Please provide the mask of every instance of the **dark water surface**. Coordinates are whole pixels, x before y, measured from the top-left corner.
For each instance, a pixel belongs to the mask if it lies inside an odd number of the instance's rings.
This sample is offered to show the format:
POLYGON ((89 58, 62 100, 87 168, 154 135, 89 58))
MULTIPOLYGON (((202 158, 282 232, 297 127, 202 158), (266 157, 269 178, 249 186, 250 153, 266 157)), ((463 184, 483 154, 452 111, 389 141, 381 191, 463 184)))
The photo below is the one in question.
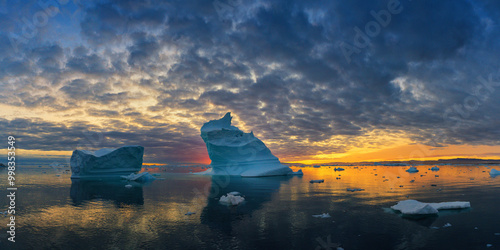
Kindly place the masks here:
MULTIPOLYGON (((442 170, 434 172, 427 169, 433 166, 418 166, 419 173, 411 174, 403 171, 409 167, 349 167, 342 171, 334 171, 334 167, 303 168, 304 177, 237 178, 201 176, 149 170, 163 178, 147 184, 132 183, 132 188, 126 188, 127 181, 71 181, 69 171, 47 167, 21 167, 17 170, 16 225, 16 243, 7 241, 7 217, 0 215, 0 249, 334 249, 338 246, 348 249, 500 249, 500 218, 500 176, 492 179, 486 166, 439 166, 442 170), (398 201, 408 198, 425 202, 471 201, 471 209, 440 212, 438 216, 415 220, 406 219, 388 209, 398 201), (240 191, 246 201, 238 206, 230 207, 220 204, 217 199, 231 191, 240 191), (315 218, 311 215, 329 213, 332 218, 315 218), (365 191, 349 192, 346 188, 361 188, 365 191), (325 179, 324 183, 308 183, 314 179, 325 179), (447 222, 453 226, 443 228, 447 222), (184 215, 193 211, 194 215, 184 215)), ((0 211, 7 211, 7 170, 0 170, 0 211)))

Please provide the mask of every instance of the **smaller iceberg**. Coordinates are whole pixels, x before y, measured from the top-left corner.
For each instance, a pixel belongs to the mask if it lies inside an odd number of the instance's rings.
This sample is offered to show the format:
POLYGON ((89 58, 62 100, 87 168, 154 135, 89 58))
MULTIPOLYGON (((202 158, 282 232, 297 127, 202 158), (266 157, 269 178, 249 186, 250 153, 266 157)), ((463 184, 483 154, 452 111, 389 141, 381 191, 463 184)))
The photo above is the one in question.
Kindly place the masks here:
POLYGON ((500 171, 495 169, 491 169, 490 174, 490 176, 495 177, 498 175, 500 175, 500 171))
POLYGON ((223 195, 219 200, 220 203, 227 205, 234 205, 232 206, 238 205, 246 200, 242 197, 241 197, 239 192, 231 192, 226 195, 223 195))
POLYGON ((414 167, 410 167, 410 168, 405 171, 411 173, 416 173, 420 171, 418 169, 414 167))
POLYGON ((429 170, 434 171, 439 171, 440 169, 436 166, 433 167, 429 170))
POLYGON ((104 148, 96 151, 78 150, 74 151, 71 157, 70 162, 72 174, 71 178, 75 179, 87 177, 95 177, 118 176, 137 172, 141 170, 143 161, 144 146, 124 146, 119 148, 104 148))
POLYGON ((454 201, 456 202, 427 203, 421 202, 416 200, 403 200, 405 201, 400 201, 395 205, 390 208, 400 212, 404 215, 434 215, 438 213, 438 210, 453 209, 459 209, 470 208, 470 202, 454 201))
POLYGON ((340 168, 334 168, 334 171, 343 171, 346 169, 342 168, 338 167, 340 168))
POLYGON ((144 182, 152 181, 156 179, 154 176, 153 176, 148 172, 144 172, 142 173, 137 174, 131 173, 130 175, 126 176, 121 176, 122 179, 125 179, 129 181, 144 182))

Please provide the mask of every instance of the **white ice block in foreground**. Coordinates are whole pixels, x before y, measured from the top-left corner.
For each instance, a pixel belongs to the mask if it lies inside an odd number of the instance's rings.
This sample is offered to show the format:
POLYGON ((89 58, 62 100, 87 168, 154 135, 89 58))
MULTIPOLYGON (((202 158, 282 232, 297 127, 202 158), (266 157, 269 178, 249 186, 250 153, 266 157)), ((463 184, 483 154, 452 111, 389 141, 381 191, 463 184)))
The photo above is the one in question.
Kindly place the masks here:
POLYGON ((406 170, 406 172, 413 173, 419 172, 419 170, 418 169, 414 167, 410 167, 410 168, 406 170))
POLYGON ((225 195, 223 195, 219 200, 219 202, 228 205, 237 205, 243 202, 245 199, 238 194, 239 195, 235 195, 233 194, 237 192, 232 192, 225 195))
POLYGON ((438 210, 453 209, 457 209, 470 208, 470 202, 454 201, 456 202, 427 203, 421 202, 414 200, 403 200, 405 201, 400 201, 395 205, 391 207, 394 210, 400 211, 403 215, 426 215, 437 214, 438 210))
POLYGON ((201 136, 206 144, 208 154, 211 160, 211 169, 196 174, 225 175, 233 175, 245 177, 277 176, 282 175, 287 175, 294 172, 288 166, 282 165, 277 157, 273 155, 263 142, 254 136, 253 132, 245 133, 236 127, 231 125, 231 118, 229 111, 224 117, 218 120, 212 120, 204 124, 201 129, 201 136))
POLYGON ((126 175, 140 171, 142 167, 144 147, 140 146, 124 146, 116 149, 106 148, 97 151, 75 150, 71 157, 70 163, 72 172, 71 178, 75 179, 79 178, 90 177, 117 176, 126 175))
POLYGON ((490 174, 492 177, 499 175, 500 175, 500 171, 495 169, 491 169, 490 174))

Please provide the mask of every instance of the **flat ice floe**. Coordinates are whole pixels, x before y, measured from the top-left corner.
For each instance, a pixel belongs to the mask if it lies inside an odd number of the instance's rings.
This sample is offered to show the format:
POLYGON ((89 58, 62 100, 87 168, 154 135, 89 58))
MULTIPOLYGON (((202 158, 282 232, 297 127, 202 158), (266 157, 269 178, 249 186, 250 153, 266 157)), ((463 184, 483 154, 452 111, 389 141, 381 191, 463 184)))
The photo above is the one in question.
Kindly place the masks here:
POLYGON ((136 174, 132 173, 130 175, 126 176, 121 176, 122 179, 125 179, 129 181, 146 182, 151 181, 156 179, 156 178, 147 172, 143 172, 143 173, 136 174))
POLYGON ((430 215, 437 214, 438 210, 453 209, 459 209, 470 208, 470 202, 454 201, 456 202, 427 203, 421 202, 414 200, 403 200, 405 201, 400 201, 395 205, 390 208, 400 212, 404 215, 430 215))
POLYGON ((414 167, 410 167, 410 168, 406 170, 406 172, 413 173, 419 172, 419 170, 418 169, 414 167))

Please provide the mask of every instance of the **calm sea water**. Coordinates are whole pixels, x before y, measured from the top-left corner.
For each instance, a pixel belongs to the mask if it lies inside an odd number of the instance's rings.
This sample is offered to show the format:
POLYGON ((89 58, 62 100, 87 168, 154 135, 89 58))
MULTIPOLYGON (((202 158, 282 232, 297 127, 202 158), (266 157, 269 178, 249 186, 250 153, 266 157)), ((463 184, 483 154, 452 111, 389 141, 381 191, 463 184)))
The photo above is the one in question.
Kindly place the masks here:
MULTIPOLYGON (((69 171, 47 167, 21 167, 17 169, 16 242, 12 243, 7 240, 8 217, 0 216, 0 249, 334 249, 338 246, 348 249, 500 249, 500 202, 500 178, 489 177, 489 169, 483 166, 441 166, 438 172, 427 170, 432 166, 418 166, 419 173, 411 174, 404 171, 408 167, 359 167, 347 166, 344 171, 334 171, 334 167, 302 168, 304 177, 237 178, 201 176, 177 173, 168 167, 167 172, 150 169, 159 179, 147 184, 132 183, 133 188, 125 188, 127 181, 71 181, 69 171), (403 218, 387 208, 408 197, 425 202, 458 201, 470 201, 472 209, 441 212, 438 216, 417 220, 403 218), (218 198, 232 191, 239 191, 247 200, 234 208, 219 204, 218 198), (311 215, 329 213, 331 218, 316 218, 311 215), (349 192, 346 188, 361 188, 365 191, 349 192), (324 183, 308 183, 314 179, 325 179, 324 183), (443 228, 447 222, 453 226, 443 228), (188 211, 196 214, 185 215, 188 211)), ((0 171, 0 211, 7 211, 6 170, 0 171)))

